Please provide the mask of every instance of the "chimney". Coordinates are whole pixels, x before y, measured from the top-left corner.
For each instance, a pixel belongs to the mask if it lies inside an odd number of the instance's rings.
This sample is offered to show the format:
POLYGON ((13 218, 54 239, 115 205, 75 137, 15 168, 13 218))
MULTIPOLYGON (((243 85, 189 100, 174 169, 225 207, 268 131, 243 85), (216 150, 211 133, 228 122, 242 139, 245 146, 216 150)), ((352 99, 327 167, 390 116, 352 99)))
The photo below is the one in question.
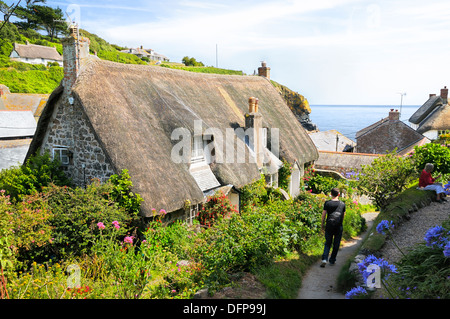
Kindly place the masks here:
POLYGON ((258 68, 258 75, 261 76, 265 77, 270 80, 270 67, 267 67, 266 62, 262 60, 261 67, 258 68))
POLYGON ((446 86, 445 85, 443 89, 441 89, 440 97, 442 98, 444 104, 447 104, 448 92, 448 90, 446 86))
POLYGON ((246 138, 248 135, 249 141, 249 147, 254 151, 258 168, 262 168, 264 163, 263 140, 262 115, 258 111, 258 99, 254 97, 249 97, 249 113, 245 114, 245 130, 246 138))
POLYGON ((63 85, 65 93, 70 93, 73 86, 77 78, 78 74, 80 70, 81 60, 89 56, 89 46, 90 42, 88 38, 80 37, 77 25, 72 25, 70 28, 70 33, 69 37, 62 39, 63 51, 63 58, 64 72, 63 85))
POLYGON ((400 117, 400 112, 399 114, 398 110, 391 109, 389 113, 389 121, 399 121, 400 117))
POLYGON ((429 94, 429 98, 435 97, 437 95, 435 94, 429 94))

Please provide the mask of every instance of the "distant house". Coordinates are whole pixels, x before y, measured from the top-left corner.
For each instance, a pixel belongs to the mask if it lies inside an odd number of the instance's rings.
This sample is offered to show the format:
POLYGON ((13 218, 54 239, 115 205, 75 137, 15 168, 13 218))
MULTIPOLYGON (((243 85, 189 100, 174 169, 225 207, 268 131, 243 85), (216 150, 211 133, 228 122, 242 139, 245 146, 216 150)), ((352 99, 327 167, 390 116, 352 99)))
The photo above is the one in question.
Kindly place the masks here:
POLYGON ((27 41, 27 44, 22 44, 14 43, 14 47, 10 55, 11 60, 32 64, 42 64, 46 65, 50 62, 55 62, 62 66, 63 66, 63 59, 54 47, 50 47, 38 45, 30 44, 27 41))
POLYGON ((161 54, 156 53, 153 49, 144 49, 141 45, 140 48, 132 48, 124 50, 121 50, 121 52, 135 55, 140 58, 144 57, 154 61, 168 62, 169 58, 161 54))
POLYGON ((322 131, 314 132, 309 133, 309 135, 313 141, 315 145, 319 151, 324 151, 347 152, 352 152, 356 145, 356 142, 353 141, 339 132, 335 130, 330 130, 326 131, 322 131))
POLYGON ((410 117, 409 121, 412 127, 417 130, 417 132, 422 134, 431 140, 438 139, 441 134, 450 132, 450 106, 448 103, 448 90, 446 86, 441 91, 440 97, 435 94, 430 94, 428 100, 410 117))
POLYGON ((204 74, 144 65, 128 65, 95 59, 87 55, 88 49, 82 40, 76 41, 73 29, 71 36, 63 40, 65 76, 60 86, 52 93, 40 118, 35 136, 29 150, 27 157, 39 150, 49 151, 52 156, 61 159, 65 171, 75 184, 84 185, 95 177, 103 181, 124 169, 128 169, 135 191, 143 197, 142 215, 150 217, 164 208, 170 217, 192 218, 208 196, 222 190, 234 204, 239 208, 239 192, 242 187, 260 178, 264 172, 268 183, 276 186, 281 160, 286 160, 293 168, 290 180, 290 195, 298 195, 305 164, 313 163, 318 157, 318 152, 308 135, 269 80, 265 77, 204 74), (76 45, 84 45, 84 49, 80 51, 76 45))
POLYGON ((384 154, 387 152, 391 152, 397 149, 397 152, 401 152, 405 149, 413 147, 415 145, 422 145, 431 141, 430 140, 400 120, 400 114, 397 110, 391 109, 389 116, 361 130, 356 133, 357 147, 357 153, 384 154))
POLYGON ((20 165, 24 160, 28 151, 31 140, 34 135, 37 126, 32 111, 0 111, 0 170, 7 169, 12 166, 20 165))

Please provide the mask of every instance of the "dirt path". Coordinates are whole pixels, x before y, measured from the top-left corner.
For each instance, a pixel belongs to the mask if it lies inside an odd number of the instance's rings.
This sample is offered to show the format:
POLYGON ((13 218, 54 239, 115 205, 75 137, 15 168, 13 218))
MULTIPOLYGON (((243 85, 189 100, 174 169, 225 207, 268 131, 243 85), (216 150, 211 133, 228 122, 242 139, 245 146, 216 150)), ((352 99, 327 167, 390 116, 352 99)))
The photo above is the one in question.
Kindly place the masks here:
POLYGON ((342 265, 353 255, 360 246, 362 239, 366 236, 372 225, 373 221, 379 213, 367 213, 363 215, 366 220, 368 226, 366 231, 358 237, 354 238, 353 240, 342 244, 337 256, 336 264, 331 267, 328 263, 325 268, 321 268, 320 265, 321 261, 316 262, 308 271, 303 278, 302 285, 298 295, 298 299, 344 299, 344 294, 339 293, 336 289, 336 281, 342 265))

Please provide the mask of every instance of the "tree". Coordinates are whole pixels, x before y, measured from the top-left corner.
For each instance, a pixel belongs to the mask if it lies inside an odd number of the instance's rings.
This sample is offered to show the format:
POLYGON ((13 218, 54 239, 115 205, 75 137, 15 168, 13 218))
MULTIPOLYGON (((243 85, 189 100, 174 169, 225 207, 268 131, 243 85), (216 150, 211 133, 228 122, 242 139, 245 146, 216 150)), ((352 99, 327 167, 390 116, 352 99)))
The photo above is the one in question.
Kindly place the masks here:
POLYGON ((26 7, 18 7, 16 16, 21 19, 26 21, 21 21, 14 23, 23 29, 45 30, 51 38, 51 42, 60 33, 66 31, 66 25, 63 19, 64 15, 61 9, 59 8, 54 9, 48 6, 36 5, 33 4, 26 7))
POLYGON ((205 65, 201 62, 197 62, 195 58, 191 57, 190 59, 188 56, 184 56, 186 57, 183 57, 182 61, 185 65, 186 66, 203 66, 205 65))
POLYGON ((405 190, 407 185, 416 177, 414 165, 409 157, 400 157, 394 152, 389 153, 374 160, 371 165, 363 165, 360 176, 358 188, 361 193, 369 196, 373 201, 376 206, 380 209, 386 208, 393 199, 400 193, 405 190))
MULTIPOLYGON (((4 21, 2 25, 0 27, 0 31, 2 30, 5 25, 10 22, 9 21, 10 17, 14 15, 18 17, 19 17, 21 9, 24 9, 21 7, 19 7, 19 5, 22 1, 23 0, 19 0, 16 4, 7 5, 4 1, 0 1, 0 10, 4 15, 4 21)), ((26 5, 27 7, 36 3, 43 2, 45 2, 45 0, 26 0, 26 5)))

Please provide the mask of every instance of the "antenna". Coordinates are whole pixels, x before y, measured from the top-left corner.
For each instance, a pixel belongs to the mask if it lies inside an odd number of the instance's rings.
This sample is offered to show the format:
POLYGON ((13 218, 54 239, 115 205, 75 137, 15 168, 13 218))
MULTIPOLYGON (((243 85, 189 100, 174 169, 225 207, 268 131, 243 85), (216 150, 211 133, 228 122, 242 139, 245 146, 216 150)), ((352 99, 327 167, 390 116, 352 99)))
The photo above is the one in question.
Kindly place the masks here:
POLYGON ((403 96, 406 96, 406 92, 398 92, 396 93, 401 95, 401 97, 400 110, 400 114, 399 114, 401 117, 402 107, 403 96))

